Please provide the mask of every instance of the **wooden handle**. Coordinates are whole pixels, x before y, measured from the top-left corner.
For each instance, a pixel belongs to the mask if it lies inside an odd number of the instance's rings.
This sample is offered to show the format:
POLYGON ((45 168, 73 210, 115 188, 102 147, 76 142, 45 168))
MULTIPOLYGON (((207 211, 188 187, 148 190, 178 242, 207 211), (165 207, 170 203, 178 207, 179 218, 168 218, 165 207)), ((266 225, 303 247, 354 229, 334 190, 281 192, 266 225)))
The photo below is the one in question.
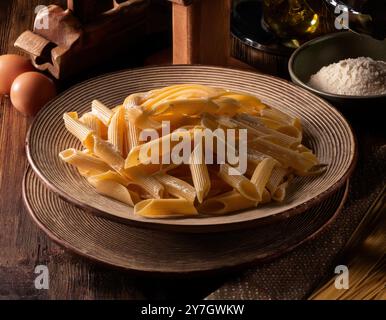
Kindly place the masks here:
POLYGON ((67 0, 67 5, 68 7, 80 21, 85 22, 90 21, 102 14, 102 13, 111 9, 114 7, 114 0, 67 0))
POLYGON ((171 0, 173 3, 173 64, 200 64, 219 65, 224 66, 228 64, 230 53, 230 20, 231 0, 196 0, 192 2, 184 0, 171 0), (185 4, 192 3, 189 5, 185 4))

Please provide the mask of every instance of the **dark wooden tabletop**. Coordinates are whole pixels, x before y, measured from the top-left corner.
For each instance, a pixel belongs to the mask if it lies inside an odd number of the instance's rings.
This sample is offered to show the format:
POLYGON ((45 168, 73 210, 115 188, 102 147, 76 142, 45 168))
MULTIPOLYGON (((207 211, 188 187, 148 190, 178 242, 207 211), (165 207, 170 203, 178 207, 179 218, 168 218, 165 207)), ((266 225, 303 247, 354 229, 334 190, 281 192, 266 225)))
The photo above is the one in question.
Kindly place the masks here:
MULTIPOLYGON (((27 164, 24 146, 25 136, 32 119, 23 116, 13 108, 8 98, 0 96, 0 265, 0 299, 132 299, 155 298, 161 299, 170 298, 203 298, 212 291, 225 280, 224 276, 179 280, 150 278, 111 269, 88 261, 64 250, 52 242, 31 220, 23 204, 21 192, 22 179, 27 164), (34 281, 37 276, 34 272, 36 265, 47 265, 50 276, 50 290, 35 289, 34 281)), ((22 31, 32 28, 35 6, 56 2, 51 0, 0 0, 0 54, 11 53, 21 53, 12 46, 15 40, 22 31)), ((362 105, 362 110, 348 114, 358 137, 361 157, 365 157, 373 148, 386 143, 381 117, 371 116, 362 105)), ((55 1, 63 4, 64 1, 55 1)))
MULTIPOLYGON (((95 299, 128 299, 188 297, 203 298, 212 291, 220 280, 216 279, 184 280, 175 281, 168 279, 159 279, 136 276, 129 273, 110 269, 91 262, 67 252, 52 242, 31 220, 23 204, 21 192, 22 179, 27 164, 24 147, 25 136, 32 119, 23 116, 13 108, 8 98, 1 96, 0 101, 0 258, 0 299, 95 299), (50 290, 39 290, 35 289, 34 281, 37 276, 34 272, 36 265, 46 265, 49 271, 50 279, 50 290)), ((34 11, 37 5, 55 3, 51 0, 0 0, 0 54, 11 53, 21 53, 12 45, 18 36, 33 25, 34 11)), ((65 1, 55 1, 60 4, 65 1)))

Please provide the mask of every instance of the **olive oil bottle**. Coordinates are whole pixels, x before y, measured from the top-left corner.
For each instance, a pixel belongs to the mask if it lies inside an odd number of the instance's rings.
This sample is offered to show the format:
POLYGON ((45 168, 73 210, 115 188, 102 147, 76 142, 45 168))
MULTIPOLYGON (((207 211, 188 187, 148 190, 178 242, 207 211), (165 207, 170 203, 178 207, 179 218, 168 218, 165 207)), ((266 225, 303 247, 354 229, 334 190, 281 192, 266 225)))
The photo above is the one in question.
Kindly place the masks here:
POLYGON ((319 14, 313 9, 312 4, 314 1, 318 2, 318 0, 263 0, 264 20, 264 25, 268 30, 276 35, 286 46, 297 47, 300 43, 308 38, 315 33, 318 28, 320 20, 319 14))

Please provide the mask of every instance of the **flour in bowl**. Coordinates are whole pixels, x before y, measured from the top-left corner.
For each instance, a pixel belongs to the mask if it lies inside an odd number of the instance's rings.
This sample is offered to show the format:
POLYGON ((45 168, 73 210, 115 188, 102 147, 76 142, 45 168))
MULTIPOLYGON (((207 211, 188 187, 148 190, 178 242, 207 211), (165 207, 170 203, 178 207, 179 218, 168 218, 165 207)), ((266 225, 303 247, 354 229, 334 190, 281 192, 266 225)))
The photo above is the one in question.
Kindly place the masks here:
POLYGON ((382 61, 376 61, 367 57, 358 57, 360 58, 342 60, 337 63, 331 64, 322 68, 315 74, 311 76, 309 83, 310 86, 318 90, 334 94, 356 96, 365 96, 386 94, 386 62, 382 61))

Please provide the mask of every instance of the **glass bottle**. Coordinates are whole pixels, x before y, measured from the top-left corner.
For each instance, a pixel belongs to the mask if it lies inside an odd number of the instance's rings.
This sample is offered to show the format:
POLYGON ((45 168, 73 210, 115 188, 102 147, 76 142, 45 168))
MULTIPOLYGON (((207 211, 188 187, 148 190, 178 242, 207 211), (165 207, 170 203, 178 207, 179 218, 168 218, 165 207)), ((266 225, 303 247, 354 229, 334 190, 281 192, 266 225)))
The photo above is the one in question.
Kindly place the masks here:
POLYGON ((288 46, 295 47, 299 46, 299 43, 311 37, 310 35, 314 34, 318 28, 320 20, 319 15, 308 2, 317 1, 319 0, 263 0, 264 22, 265 27, 279 38, 288 46))

